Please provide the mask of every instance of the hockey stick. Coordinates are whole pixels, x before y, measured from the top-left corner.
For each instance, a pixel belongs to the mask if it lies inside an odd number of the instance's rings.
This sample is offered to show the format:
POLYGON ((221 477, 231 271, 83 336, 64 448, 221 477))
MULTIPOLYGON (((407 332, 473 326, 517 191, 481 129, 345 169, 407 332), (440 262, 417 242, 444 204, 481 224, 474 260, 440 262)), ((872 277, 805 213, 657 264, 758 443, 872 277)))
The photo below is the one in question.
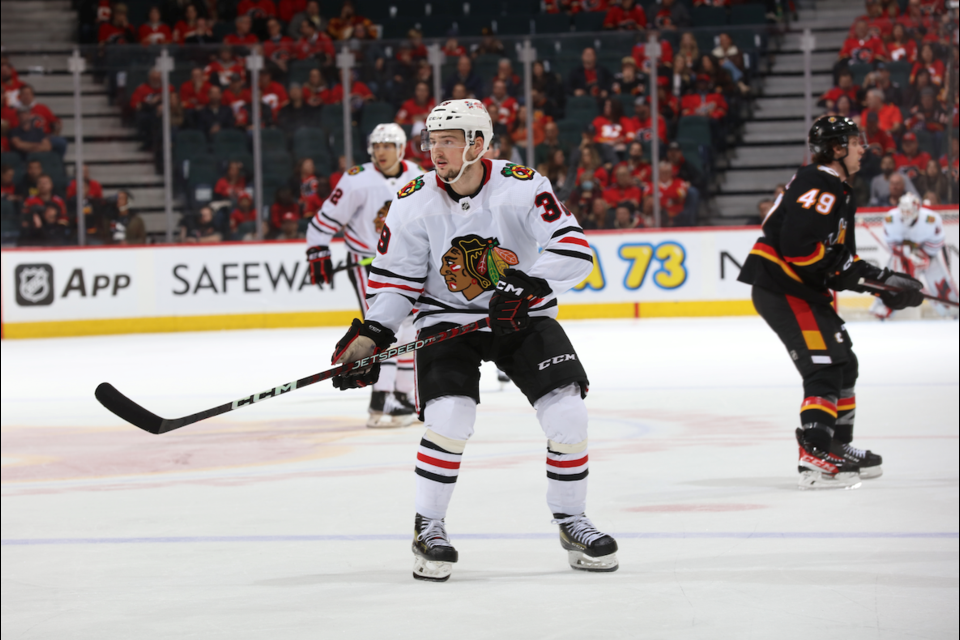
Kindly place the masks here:
POLYGON ((411 353, 458 336, 474 332, 489 327, 489 317, 469 324, 452 328, 424 339, 398 346, 351 363, 344 363, 335 367, 292 382, 286 383, 265 391, 249 395, 229 403, 176 419, 161 418, 129 399, 109 383, 102 383, 96 388, 95 397, 105 408, 124 420, 154 435, 160 435, 203 420, 261 402, 331 378, 347 371, 367 368, 372 364, 385 361, 400 354, 411 353))
MULTIPOLYGON (((899 293, 903 291, 903 289, 883 284, 875 281, 861 280, 860 285, 877 291, 899 293)), ((960 307, 960 303, 955 302, 939 298, 935 296, 924 293, 921 290, 921 294, 925 299, 949 306, 956 307, 960 307)))
MULTIPOLYGON (((359 261, 360 262, 349 262, 349 260, 345 263, 341 262, 334 268, 330 271, 330 280, 329 285, 332 291, 335 288, 334 283, 333 276, 341 272, 347 271, 355 267, 362 266, 370 266, 375 258, 370 257, 359 261)), ((323 288, 323 283, 318 283, 318 287, 322 292, 323 288)))

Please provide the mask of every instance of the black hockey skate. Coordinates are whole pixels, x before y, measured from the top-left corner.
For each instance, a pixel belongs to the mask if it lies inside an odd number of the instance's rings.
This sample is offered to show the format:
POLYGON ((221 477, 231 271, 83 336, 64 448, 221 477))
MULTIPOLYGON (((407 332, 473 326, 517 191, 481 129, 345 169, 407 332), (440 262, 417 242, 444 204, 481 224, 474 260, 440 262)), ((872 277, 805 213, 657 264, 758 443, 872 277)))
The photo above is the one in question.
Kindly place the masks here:
POLYGON ((512 382, 509 376, 504 372, 497 367, 497 375, 501 390, 504 390, 506 386, 512 382))
POLYGON ((796 433, 799 451, 798 471, 800 475, 798 486, 801 490, 816 489, 856 489, 861 485, 860 468, 856 462, 847 459, 840 443, 830 440, 830 451, 824 451, 813 444, 805 436, 804 428, 797 428, 796 433))
POLYGON ((413 577, 418 580, 437 582, 444 582, 448 580, 452 572, 452 564, 458 562, 458 551, 450 544, 443 519, 430 519, 417 514, 415 518, 415 528, 412 548, 415 558, 413 577))
POLYGON ((405 394, 393 392, 380 392, 374 391, 374 395, 381 394, 379 401, 379 411, 374 411, 374 399, 371 400, 370 416, 367 423, 368 428, 384 429, 405 427, 411 424, 416 417, 415 407, 410 403, 405 394))
POLYGON ((858 465, 861 479, 874 479, 882 476, 882 457, 869 450, 858 449, 850 444, 839 444, 839 447, 843 454, 843 457, 849 462, 858 465))
POLYGON ((617 570, 619 566, 616 554, 618 550, 618 545, 612 537, 597 530, 589 519, 583 514, 572 516, 561 514, 554 514, 553 524, 559 525, 560 533, 560 541, 563 548, 568 551, 568 558, 570 565, 573 569, 592 572, 612 572, 617 570))

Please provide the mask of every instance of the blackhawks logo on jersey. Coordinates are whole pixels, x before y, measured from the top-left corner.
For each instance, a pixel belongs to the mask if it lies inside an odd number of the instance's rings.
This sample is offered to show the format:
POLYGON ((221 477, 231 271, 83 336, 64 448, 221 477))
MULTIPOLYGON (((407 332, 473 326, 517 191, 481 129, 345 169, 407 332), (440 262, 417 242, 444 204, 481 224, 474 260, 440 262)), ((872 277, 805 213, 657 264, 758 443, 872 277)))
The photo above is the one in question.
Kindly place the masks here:
POLYGON ((422 175, 417 177, 398 191, 398 198, 404 198, 409 196, 423 188, 425 185, 422 175))
POLYGON ((530 168, 520 165, 509 163, 500 171, 504 177, 511 177, 520 180, 531 180, 534 176, 535 172, 530 168))
POLYGON ((347 171, 347 174, 351 176, 355 176, 364 171, 364 167, 359 165, 351 168, 347 171))
POLYGON ((469 302, 487 291, 493 290, 503 275, 505 270, 518 264, 519 260, 514 252, 500 247, 499 241, 495 238, 483 238, 474 234, 453 238, 451 248, 443 255, 440 271, 450 292, 461 292, 469 302))
POLYGON ((378 234, 382 232, 392 201, 386 201, 382 207, 377 212, 374 222, 375 227, 378 234))

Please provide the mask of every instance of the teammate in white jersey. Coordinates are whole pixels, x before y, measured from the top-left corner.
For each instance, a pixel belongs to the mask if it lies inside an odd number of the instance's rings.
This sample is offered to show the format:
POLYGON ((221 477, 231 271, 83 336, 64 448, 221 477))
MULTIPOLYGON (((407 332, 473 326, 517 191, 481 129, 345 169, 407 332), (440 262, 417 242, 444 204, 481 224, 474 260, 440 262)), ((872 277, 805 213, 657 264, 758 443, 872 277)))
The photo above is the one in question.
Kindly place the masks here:
MULTIPOLYGON (((307 254, 313 284, 331 284, 333 266, 330 257, 329 245, 334 235, 341 231, 348 249, 348 264, 357 264, 347 271, 357 296, 361 312, 365 317, 368 306, 367 278, 369 268, 360 264, 362 260, 374 257, 376 244, 397 189, 422 173, 420 166, 404 160, 406 137, 401 126, 391 123, 378 125, 371 134, 367 150, 374 161, 351 168, 341 179, 336 188, 311 221, 307 234, 307 254)), ((373 428, 389 428, 409 425, 414 419, 415 409, 410 397, 413 391, 413 358, 404 356, 384 364, 383 374, 372 389, 367 426, 373 428)), ((412 319, 402 323, 397 338, 404 344, 414 339, 412 319)))
MULTIPOLYGON (((957 286, 947 268, 943 254, 946 240, 942 218, 937 212, 923 207, 917 196, 908 193, 901 197, 898 208, 890 210, 884 219, 884 230, 886 241, 891 253, 889 268, 926 281, 928 293, 942 299, 956 302, 958 298, 957 286)), ((871 308, 871 313, 882 319, 891 318, 894 313, 878 298, 871 308)), ((957 308, 933 302, 934 309, 943 317, 952 316, 957 318, 957 308)))
MULTIPOLYGON (((413 543, 415 579, 445 581, 459 556, 447 536, 444 520, 460 469, 462 455, 475 426, 481 361, 493 361, 507 373, 529 400, 547 437, 547 503, 560 530, 560 540, 573 569, 610 572, 618 568, 615 539, 597 530, 585 515, 588 470, 586 394, 589 382, 579 358, 557 320, 557 296, 582 282, 592 270, 593 254, 576 220, 558 201, 547 179, 526 167, 482 157, 492 143, 492 123, 484 105, 475 99, 443 102, 430 113, 421 143, 437 168, 400 189, 381 234, 369 283, 374 296, 365 322, 356 321, 335 349, 334 362, 355 361, 391 345, 396 329, 414 306, 420 338, 489 316, 492 331, 473 332, 416 352, 417 408, 426 425, 416 461, 416 511, 413 543)), ((376 367, 333 382, 342 388, 377 377, 376 367)))

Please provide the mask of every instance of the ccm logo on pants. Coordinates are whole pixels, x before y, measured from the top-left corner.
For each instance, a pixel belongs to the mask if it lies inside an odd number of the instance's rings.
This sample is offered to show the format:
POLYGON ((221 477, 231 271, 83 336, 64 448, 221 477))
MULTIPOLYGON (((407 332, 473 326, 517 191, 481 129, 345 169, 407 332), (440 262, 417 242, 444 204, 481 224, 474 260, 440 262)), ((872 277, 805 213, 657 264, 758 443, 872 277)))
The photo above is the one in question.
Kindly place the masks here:
POLYGON ((560 355, 548 360, 544 361, 539 364, 539 370, 543 370, 553 365, 559 364, 563 362, 576 360, 576 354, 567 354, 565 355, 560 355))

